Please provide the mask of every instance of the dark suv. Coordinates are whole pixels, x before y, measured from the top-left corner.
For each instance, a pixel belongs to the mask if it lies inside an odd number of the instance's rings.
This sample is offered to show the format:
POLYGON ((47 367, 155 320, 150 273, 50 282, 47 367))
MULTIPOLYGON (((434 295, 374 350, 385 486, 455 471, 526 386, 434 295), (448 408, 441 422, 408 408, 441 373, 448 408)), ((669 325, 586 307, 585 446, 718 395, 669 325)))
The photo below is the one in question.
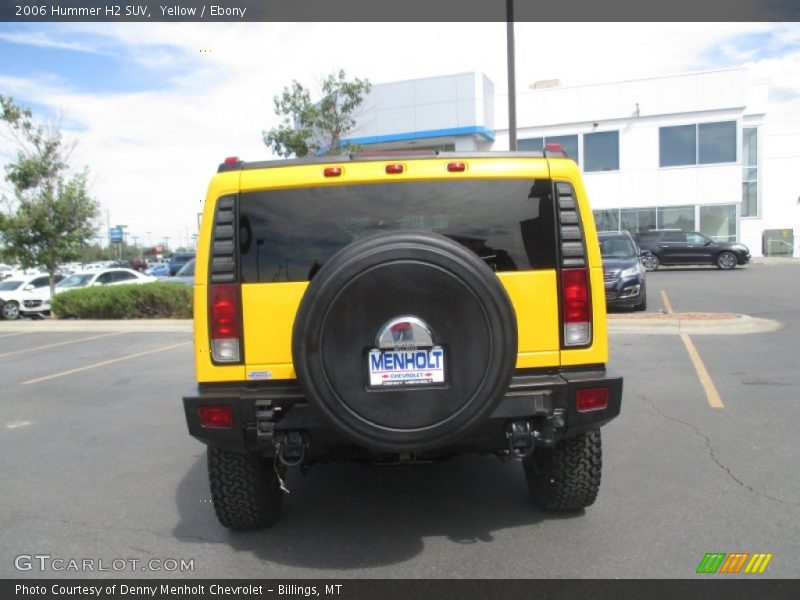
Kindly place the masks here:
POLYGON ((640 248, 651 254, 642 256, 642 262, 646 269, 650 271, 657 269, 660 265, 695 265, 708 264, 715 265, 721 269, 732 269, 739 265, 745 265, 751 258, 749 249, 744 244, 738 243, 717 242, 701 233, 664 229, 637 233, 635 239, 640 248))
POLYGON ((643 311, 647 309, 646 296, 645 269, 640 260, 640 252, 628 231, 620 232, 598 232, 603 266, 606 301, 608 307, 623 307, 643 311))

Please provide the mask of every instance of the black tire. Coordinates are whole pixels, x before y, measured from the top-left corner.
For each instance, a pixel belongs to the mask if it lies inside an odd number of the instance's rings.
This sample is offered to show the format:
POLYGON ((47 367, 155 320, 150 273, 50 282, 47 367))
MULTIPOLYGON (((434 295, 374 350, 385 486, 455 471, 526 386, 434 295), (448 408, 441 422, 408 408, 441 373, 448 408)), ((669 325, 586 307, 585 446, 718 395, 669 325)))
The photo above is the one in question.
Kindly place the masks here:
POLYGON ((2 318, 6 320, 16 320, 20 318, 19 307, 18 303, 15 301, 10 301, 5 303, 2 307, 1 312, 2 318))
POLYGON ((648 255, 644 255, 641 259, 642 264, 647 271, 654 271, 658 269, 660 265, 660 261, 657 255, 653 254, 648 255))
POLYGON ((727 251, 722 251, 717 257, 715 263, 718 268, 724 270, 728 270, 733 269, 737 266, 738 260, 734 253, 727 251))
POLYGON ((641 302, 633 307, 634 311, 646 311, 647 307, 646 287, 643 283, 640 290, 641 302))
POLYGON ((247 530, 264 528, 273 524, 279 517, 283 499, 283 493, 280 489, 277 477, 270 461, 252 455, 236 453, 209 446, 207 452, 208 474, 213 504, 217 518, 223 526, 236 530, 247 530))
POLYGON ((601 481, 602 457, 600 429, 587 431, 561 441, 554 448, 536 448, 531 455, 523 461, 524 470, 533 501, 538 507, 552 511, 575 511, 588 507, 595 502, 601 481))
POLYGON ((293 359, 299 381, 310 403, 344 436, 365 448, 386 452, 418 452, 446 446, 480 425, 494 410, 508 389, 517 357, 517 326, 513 306, 495 273, 475 253, 445 236, 414 232, 397 232, 368 237, 349 245, 332 257, 314 276, 299 306, 293 332, 293 359), (434 344, 444 349, 445 384, 405 385, 370 387, 367 362, 370 349, 375 348, 377 333, 396 317, 415 317, 430 328, 434 344))

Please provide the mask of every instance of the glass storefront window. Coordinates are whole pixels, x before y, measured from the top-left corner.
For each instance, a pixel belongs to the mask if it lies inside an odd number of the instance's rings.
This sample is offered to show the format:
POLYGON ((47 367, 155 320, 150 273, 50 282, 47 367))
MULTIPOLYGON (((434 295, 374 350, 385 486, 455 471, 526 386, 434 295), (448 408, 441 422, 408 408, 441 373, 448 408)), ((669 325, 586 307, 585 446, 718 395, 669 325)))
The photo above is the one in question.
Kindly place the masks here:
POLYGON ((727 204, 725 205, 707 205, 699 207, 699 216, 700 226, 699 231, 717 241, 736 241, 736 204, 727 204))
POLYGON ((657 208, 657 217, 658 228, 663 229, 680 229, 686 231, 695 230, 695 208, 692 204, 691 206, 667 207, 657 208))
POLYGON ((620 229, 635 233, 642 231, 646 231, 656 228, 656 208, 644 208, 642 209, 626 209, 620 210, 620 229))
POLYGON ((593 211, 596 227, 598 231, 619 231, 619 209, 612 209, 610 210, 601 210, 593 211))

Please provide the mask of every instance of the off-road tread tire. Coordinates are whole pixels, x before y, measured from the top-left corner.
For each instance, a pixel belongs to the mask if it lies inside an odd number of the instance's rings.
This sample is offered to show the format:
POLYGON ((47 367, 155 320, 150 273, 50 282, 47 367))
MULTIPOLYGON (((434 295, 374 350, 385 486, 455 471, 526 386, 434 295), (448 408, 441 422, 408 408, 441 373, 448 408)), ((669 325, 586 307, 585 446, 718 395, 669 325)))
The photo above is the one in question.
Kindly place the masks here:
POLYGON ((537 448, 523 464, 529 488, 535 504, 540 508, 551 511, 575 511, 588 507, 595 502, 601 482, 602 457, 600 429, 586 431, 562 441, 552 448, 537 448))
POLYGON ((214 508, 219 522, 225 527, 236 530, 248 530, 265 528, 273 524, 279 517, 283 499, 283 495, 274 472, 268 461, 248 454, 240 454, 209 446, 207 452, 208 474, 214 508))

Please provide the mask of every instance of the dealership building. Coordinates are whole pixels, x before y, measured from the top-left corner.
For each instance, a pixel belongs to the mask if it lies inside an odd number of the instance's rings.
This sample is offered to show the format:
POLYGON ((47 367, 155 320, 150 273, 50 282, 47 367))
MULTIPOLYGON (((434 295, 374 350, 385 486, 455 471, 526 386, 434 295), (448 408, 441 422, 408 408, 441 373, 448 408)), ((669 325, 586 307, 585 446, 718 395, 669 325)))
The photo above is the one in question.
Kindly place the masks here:
MULTIPOLYGON (((747 244, 753 255, 800 255, 800 195, 798 146, 800 135, 776 130, 770 120, 767 83, 754 80, 746 68, 737 68, 610 83, 565 87, 556 80, 536 82, 516 96, 518 150, 541 150, 545 144, 559 144, 581 169, 598 229, 640 231, 658 228, 697 230, 719 241, 737 241, 747 244)), ((493 83, 481 73, 467 73, 375 85, 359 109, 357 124, 349 141, 371 149, 422 149, 468 151, 508 150, 508 130, 494 126, 508 123, 505 96, 496 97, 493 83)))

